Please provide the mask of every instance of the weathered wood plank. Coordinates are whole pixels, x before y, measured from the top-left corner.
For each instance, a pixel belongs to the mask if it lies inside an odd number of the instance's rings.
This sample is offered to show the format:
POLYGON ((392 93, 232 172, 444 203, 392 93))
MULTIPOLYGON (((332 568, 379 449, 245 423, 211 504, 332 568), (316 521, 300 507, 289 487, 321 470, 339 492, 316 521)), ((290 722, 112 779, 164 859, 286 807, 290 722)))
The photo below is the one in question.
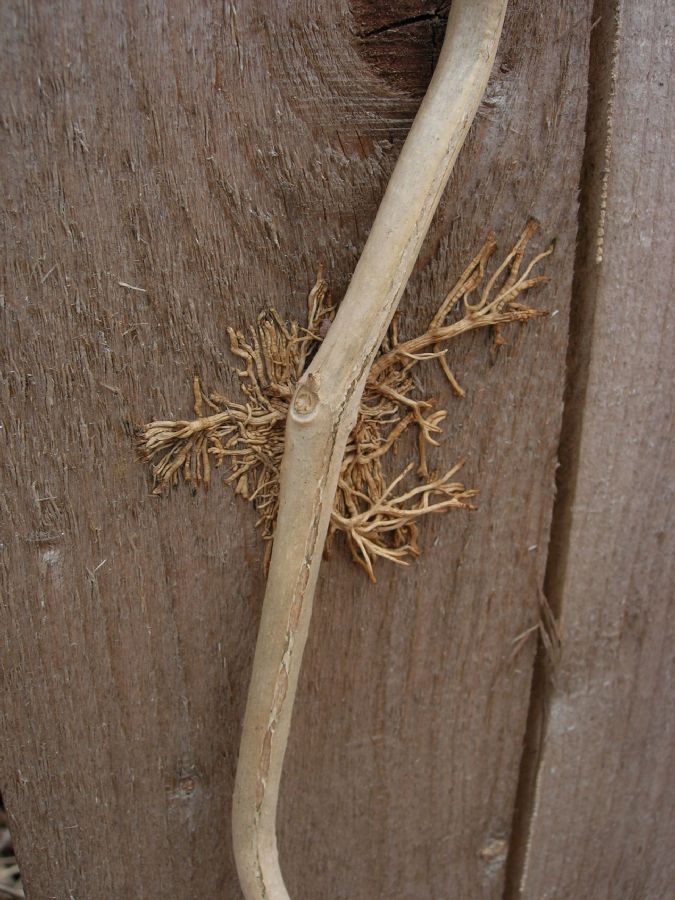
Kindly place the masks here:
POLYGON ((527 898, 641 900, 671 896, 675 879, 675 744, 675 713, 672 702, 674 668, 672 387, 674 371, 672 300, 673 118, 669 87, 672 80, 671 4, 661 1, 650 4, 603 2, 595 14, 601 17, 594 40, 587 157, 582 208, 582 232, 571 347, 572 377, 565 415, 560 501, 557 505, 547 592, 560 618, 561 655, 554 679, 540 694, 543 718, 524 866, 513 894, 527 898))
MULTIPOLYGON (((190 380, 197 371, 210 386, 232 387, 224 327, 249 320, 267 303, 299 316, 318 262, 324 261, 338 297, 349 278, 417 102, 369 62, 362 9, 355 20, 347 3, 77 3, 3 3, 3 167, 6 192, 2 372, 3 409, 2 710, 0 780, 30 898, 238 897, 228 829, 232 779, 263 586, 253 512, 217 483, 207 497, 181 488, 162 501, 149 497, 146 474, 134 458, 129 424, 190 413, 190 380)), ((562 391, 586 90, 588 0, 513 3, 491 86, 402 306, 402 334, 430 316, 436 303, 491 226, 505 246, 532 213, 559 243, 542 303, 561 314, 513 336, 497 357, 485 335, 456 345, 451 360, 469 393, 465 401, 452 400, 440 376, 429 374, 434 390, 445 392, 452 410, 439 463, 467 456, 466 480, 482 487, 481 512, 428 522, 424 529, 425 556, 409 570, 383 570, 375 590, 339 551, 322 575, 289 750, 280 821, 282 863, 294 898, 500 897, 529 691, 533 647, 512 656, 513 639, 534 623, 546 556, 562 391)))

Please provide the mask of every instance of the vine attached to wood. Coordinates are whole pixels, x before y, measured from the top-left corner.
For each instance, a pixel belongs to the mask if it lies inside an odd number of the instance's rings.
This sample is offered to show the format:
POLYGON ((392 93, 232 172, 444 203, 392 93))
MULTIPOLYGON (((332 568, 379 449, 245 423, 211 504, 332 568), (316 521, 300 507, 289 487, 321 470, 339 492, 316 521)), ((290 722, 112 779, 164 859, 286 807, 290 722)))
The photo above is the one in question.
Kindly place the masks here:
POLYGON ((217 394, 204 395, 198 380, 194 381, 195 420, 150 423, 141 434, 142 453, 154 462, 156 490, 180 478, 208 486, 212 465, 227 460, 232 467, 229 478, 239 493, 258 504, 259 525, 272 550, 242 734, 233 801, 233 841, 239 878, 246 900, 290 900, 279 865, 276 829, 278 796, 295 695, 324 543, 337 531, 344 532, 355 558, 373 578, 373 565, 378 556, 405 563, 417 553, 416 524, 421 515, 470 504, 475 492, 454 481, 457 465, 438 478, 429 473, 427 453, 446 413, 418 392, 413 373, 418 364, 437 358, 456 393, 463 393, 444 357, 446 341, 466 331, 491 325, 502 343, 501 326, 543 314, 520 303, 519 295, 545 279, 531 271, 552 248, 535 257, 521 272, 526 245, 536 226, 530 222, 515 246, 486 282, 486 265, 495 248, 493 238, 488 240, 439 307, 437 314, 417 338, 400 343, 390 326, 432 218, 485 89, 504 20, 507 0, 453 0, 439 63, 402 150, 346 294, 335 315, 322 276, 310 294, 307 325, 285 324, 273 310, 266 311, 248 334, 230 330, 231 349, 245 364, 239 372, 245 399, 239 404, 217 394), (412 464, 389 483, 383 475, 382 460, 408 427, 419 429, 418 485, 404 489, 412 464))
MULTIPOLYGON (((416 369, 436 360, 457 397, 465 394, 447 363, 447 342, 475 329, 492 328, 496 346, 505 343, 502 326, 545 315, 545 311, 524 305, 519 297, 548 278, 532 274, 538 263, 552 251, 551 247, 535 256, 523 267, 526 248, 537 227, 531 219, 514 246, 489 278, 486 267, 498 246, 491 234, 443 300, 422 334, 401 343, 395 317, 367 377, 354 428, 348 438, 325 544, 330 549, 337 534, 344 534, 353 559, 374 582, 378 558, 405 565, 419 555, 418 524, 420 518, 452 509, 473 509, 476 492, 454 479, 463 463, 459 460, 442 474, 430 468, 428 450, 437 445, 447 411, 423 391, 416 369), (417 431, 417 463, 410 462, 388 479, 386 462, 397 453, 401 437, 412 428, 417 431)), ((205 393, 198 375, 193 381, 195 419, 151 422, 138 432, 141 455, 151 463, 154 494, 161 494, 180 481, 209 490, 213 469, 226 466, 225 482, 256 507, 256 524, 266 545, 265 566, 269 564, 278 511, 280 468, 284 450, 286 416, 295 388, 331 327, 336 311, 321 271, 308 297, 307 323, 285 323, 273 307, 262 312, 247 332, 229 329, 231 352, 243 362, 237 371, 243 396, 236 401, 216 391, 205 393)))

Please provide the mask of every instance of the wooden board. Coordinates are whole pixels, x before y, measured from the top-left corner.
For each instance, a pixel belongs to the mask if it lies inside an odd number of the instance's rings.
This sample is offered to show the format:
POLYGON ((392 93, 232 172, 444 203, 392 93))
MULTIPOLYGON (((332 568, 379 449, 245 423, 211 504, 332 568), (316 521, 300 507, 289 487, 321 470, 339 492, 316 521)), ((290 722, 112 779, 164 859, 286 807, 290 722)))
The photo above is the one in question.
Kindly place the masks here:
POLYGON ((547 678, 536 692, 539 728, 530 759, 532 790, 522 829, 524 852, 511 895, 533 900, 610 897, 614 900, 671 897, 675 880, 675 771, 673 687, 675 632, 673 613, 673 518, 672 391, 675 357, 673 352, 671 212, 674 204, 671 152, 674 122, 667 89, 672 77, 672 36, 669 32, 670 4, 659 2, 648 5, 601 3, 592 54, 588 149, 584 167, 581 238, 573 310, 570 381, 563 432, 560 499, 557 507, 546 589, 560 620, 561 653, 554 681, 547 678))
MULTIPOLYGON (((4 109, 2 137, 6 289, 2 314, 3 486, 2 709, 0 778, 29 898, 238 897, 229 826, 232 779, 264 581, 253 511, 218 483, 207 497, 182 488, 163 499, 149 497, 147 473, 134 456, 132 426, 155 417, 190 415, 190 379, 197 371, 210 387, 232 388, 225 327, 250 321, 267 303, 300 316, 318 264, 324 261, 337 297, 344 291, 418 101, 421 82, 387 77, 369 34, 383 25, 376 4, 179 2, 167 4, 64 2, 2 3, 4 109)), ((402 305, 401 334, 424 322, 491 227, 505 250, 531 213, 542 221, 544 241, 557 237, 551 285, 536 299, 557 315, 511 337, 497 356, 485 334, 455 345, 450 359, 469 396, 453 400, 437 372, 427 377, 452 408, 438 465, 466 456, 466 481, 481 486, 481 511, 426 523, 421 538, 427 553, 409 570, 383 569, 376 588, 338 551, 323 569, 292 733, 280 812, 280 856, 293 898, 498 898, 502 892, 535 642, 514 653, 514 640, 536 622, 546 560, 561 409, 585 107, 590 1, 522 0, 511 5, 493 78, 402 305)), ((431 29, 424 72, 434 51, 431 29)), ((418 15, 406 2, 404 19, 418 15)))

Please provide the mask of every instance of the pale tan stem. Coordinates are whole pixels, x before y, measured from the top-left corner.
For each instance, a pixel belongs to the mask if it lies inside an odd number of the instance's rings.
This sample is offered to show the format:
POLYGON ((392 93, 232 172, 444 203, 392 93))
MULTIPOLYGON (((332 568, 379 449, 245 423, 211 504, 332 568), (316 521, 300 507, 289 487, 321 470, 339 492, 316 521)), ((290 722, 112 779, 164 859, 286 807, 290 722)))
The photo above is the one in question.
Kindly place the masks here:
POLYGON ((303 651, 307 635, 316 581, 346 443, 354 424, 366 378, 411 272, 432 217, 483 94, 493 62, 507 4, 506 0, 454 0, 438 65, 387 187, 367 242, 335 320, 317 354, 297 386, 287 419, 284 457, 281 465, 279 510, 243 728, 233 801, 233 841, 238 872, 246 900, 290 900, 279 867, 276 833, 276 817, 280 780, 303 651))

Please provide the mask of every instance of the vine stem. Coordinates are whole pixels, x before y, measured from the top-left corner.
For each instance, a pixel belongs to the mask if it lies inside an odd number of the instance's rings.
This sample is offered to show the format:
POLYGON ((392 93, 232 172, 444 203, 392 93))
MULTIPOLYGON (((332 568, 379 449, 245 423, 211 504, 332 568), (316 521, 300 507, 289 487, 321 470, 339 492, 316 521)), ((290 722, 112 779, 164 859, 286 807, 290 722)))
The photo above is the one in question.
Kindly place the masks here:
POLYGON ((246 900, 290 900, 279 866, 276 830, 278 795, 295 694, 311 615, 314 591, 346 443, 354 424, 366 378, 410 275, 434 213, 486 87, 502 27, 508 0, 453 0, 445 38, 437 67, 397 162, 354 275, 334 321, 317 354, 296 387, 287 418, 284 451, 280 474, 280 500, 276 529, 243 726, 233 801, 233 842, 239 878, 246 900))

